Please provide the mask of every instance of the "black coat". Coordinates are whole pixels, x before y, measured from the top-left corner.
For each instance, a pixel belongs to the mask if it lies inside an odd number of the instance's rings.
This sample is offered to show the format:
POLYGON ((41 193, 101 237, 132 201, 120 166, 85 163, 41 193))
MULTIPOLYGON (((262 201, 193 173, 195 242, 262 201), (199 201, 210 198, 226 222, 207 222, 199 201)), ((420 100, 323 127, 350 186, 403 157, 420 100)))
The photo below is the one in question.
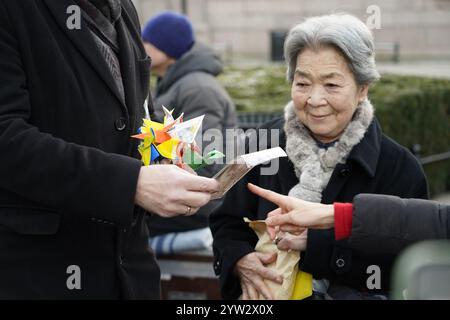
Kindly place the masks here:
MULTIPOLYGON (((336 202, 351 202, 356 194, 363 193, 375 193, 395 195, 405 197, 428 198, 427 183, 422 167, 410 152, 382 134, 378 121, 374 119, 362 141, 353 148, 345 164, 338 164, 333 172, 329 182, 322 194, 322 203, 329 204, 336 202)), ((298 183, 293 164, 286 158, 280 158, 279 169, 276 175, 260 175, 261 166, 255 168, 227 193, 222 206, 211 215, 210 223, 214 238, 213 248, 215 257, 214 270, 220 277, 222 293, 225 298, 236 298, 240 293, 238 278, 231 272, 234 265, 241 257, 253 251, 258 238, 241 218, 245 216, 251 219, 265 219, 267 213, 276 208, 273 204, 254 195, 246 187, 248 182, 286 195, 292 187, 298 183)), ((368 258, 351 250, 346 240, 334 241, 334 230, 309 230, 306 250, 301 259, 300 264, 301 269, 312 274, 317 279, 325 278, 361 290, 365 289, 368 275, 366 271, 369 265, 376 264, 382 268, 382 289, 387 290, 391 265, 395 256, 385 256, 368 258)), ((285 121, 281 119, 269 123, 263 128, 282 129, 285 121)), ((280 147, 285 148, 285 134, 283 130, 280 134, 280 147)))
POLYGON ((134 201, 137 179, 141 164, 136 157, 137 142, 130 138, 141 124, 144 114, 143 105, 148 93, 148 81, 150 62, 140 41, 140 32, 137 14, 130 0, 122 0, 122 16, 117 26, 120 48, 119 56, 125 88, 126 102, 121 99, 111 74, 94 41, 87 25, 82 20, 81 29, 69 30, 66 24, 70 14, 66 13, 73 0, 50 0, 32 1, 0 0, 0 253, 0 299, 23 298, 159 298, 159 271, 152 253, 147 250, 148 230, 143 222, 144 212, 134 207, 134 201), (67 268, 73 264, 81 268, 81 290, 69 290, 66 285, 68 277, 67 268))
POLYGON ((418 199, 403 199, 393 196, 387 196, 368 194, 362 194, 355 197, 353 201, 353 214, 351 235, 349 239, 349 245, 353 250, 361 252, 369 252, 374 255, 389 254, 398 254, 409 245, 421 241, 431 239, 450 239, 450 205, 442 204, 437 202, 418 199))

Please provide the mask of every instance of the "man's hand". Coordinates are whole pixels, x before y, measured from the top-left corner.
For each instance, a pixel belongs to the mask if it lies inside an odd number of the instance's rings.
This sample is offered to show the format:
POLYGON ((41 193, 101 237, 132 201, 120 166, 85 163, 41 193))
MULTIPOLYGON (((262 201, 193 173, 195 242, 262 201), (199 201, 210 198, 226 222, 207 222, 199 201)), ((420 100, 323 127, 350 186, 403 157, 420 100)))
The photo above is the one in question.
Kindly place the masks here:
MULTIPOLYGON (((197 175, 198 175, 190 166, 185 163, 182 163, 180 167, 179 165, 180 168, 192 174, 197 175)), ((156 163, 159 164, 164 165, 168 165, 172 164, 171 160, 164 158, 158 162, 156 163)))
POLYGON ((199 208, 207 204, 210 201, 211 193, 218 191, 218 182, 213 179, 196 176, 174 165, 152 165, 141 168, 137 184, 135 199, 135 203, 146 210, 164 217, 170 217, 180 215, 191 215, 197 212, 199 208))
POLYGON ((273 296, 266 284, 264 282, 264 278, 281 284, 283 281, 282 277, 265 266, 266 265, 276 261, 276 253, 270 254, 266 254, 255 252, 246 255, 236 262, 235 271, 239 277, 242 291, 242 300, 258 300, 260 293, 266 300, 272 300, 273 296))

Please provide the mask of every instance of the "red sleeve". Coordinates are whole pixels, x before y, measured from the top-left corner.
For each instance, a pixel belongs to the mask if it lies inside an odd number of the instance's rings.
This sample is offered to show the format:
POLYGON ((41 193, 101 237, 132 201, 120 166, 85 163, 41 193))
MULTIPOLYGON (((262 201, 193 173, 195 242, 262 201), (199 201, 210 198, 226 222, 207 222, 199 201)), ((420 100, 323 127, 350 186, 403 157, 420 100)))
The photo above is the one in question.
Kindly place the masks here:
POLYGON ((341 240, 347 238, 351 235, 352 221, 353 209, 353 205, 350 203, 334 203, 334 208, 335 230, 335 240, 341 240))

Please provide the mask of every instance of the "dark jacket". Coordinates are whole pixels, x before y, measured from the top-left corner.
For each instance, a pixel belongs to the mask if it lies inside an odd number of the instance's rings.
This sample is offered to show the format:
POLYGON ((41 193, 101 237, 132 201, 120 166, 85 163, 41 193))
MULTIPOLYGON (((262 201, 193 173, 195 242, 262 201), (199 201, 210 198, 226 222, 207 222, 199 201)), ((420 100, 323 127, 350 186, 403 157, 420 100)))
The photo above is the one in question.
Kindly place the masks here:
POLYGON ((144 222, 144 211, 135 208, 134 202, 137 180, 141 164, 137 157, 137 141, 130 138, 142 123, 144 101, 147 97, 150 62, 140 41, 140 32, 137 14, 130 0, 122 0, 122 17, 117 26, 120 48, 119 57, 125 89, 126 101, 122 100, 111 74, 94 41, 87 25, 82 20, 81 29, 68 30, 67 23, 69 17, 68 8, 74 3, 69 0, 18 1, 14 0, 0 0, 0 241, 0 299, 71 298, 158 298, 160 292, 159 269, 147 245, 148 232, 144 222), (69 290, 66 283, 70 275, 70 265, 77 265, 81 271, 81 290, 69 290))
MULTIPOLYGON (((234 104, 228 94, 215 78, 223 71, 222 63, 217 55, 207 46, 197 43, 192 49, 185 54, 171 66, 166 74, 158 83, 154 97, 155 116, 160 122, 163 117, 162 105, 169 109, 175 109, 174 115, 178 117, 181 113, 185 114, 184 119, 188 120, 198 116, 205 115, 202 128, 203 133, 209 129, 216 129, 225 136, 225 129, 236 127, 236 116, 234 104)), ((199 210, 196 215, 189 217, 179 216, 169 220, 158 216, 152 216, 149 221, 150 234, 155 235, 170 232, 176 232, 207 227, 209 213, 219 205, 221 201, 213 201, 199 210)), ((221 169, 221 165, 212 165, 198 171, 198 175, 211 177, 221 169)), ((210 141, 206 140, 201 143, 204 150, 210 141)))
POLYGON ((163 116, 162 105, 170 109, 175 109, 174 115, 177 116, 184 112, 186 120, 205 114, 202 130, 206 130, 210 128, 223 129, 230 128, 234 128, 236 124, 236 117, 234 104, 226 91, 220 84, 216 78, 223 70, 223 66, 219 57, 208 47, 200 43, 196 43, 192 49, 186 53, 170 67, 164 77, 158 81, 155 93, 153 98, 155 110, 156 119, 162 120, 163 116))
MULTIPOLYGON (((427 182, 423 171, 419 163, 409 151, 382 134, 378 121, 374 119, 362 141, 353 148, 345 164, 338 164, 333 172, 329 182, 322 194, 322 203, 329 204, 336 202, 351 202, 356 194, 363 193, 375 193, 397 195, 403 197, 427 198, 427 182)), ((253 251, 258 238, 243 220, 243 216, 253 219, 265 219, 267 213, 276 208, 275 205, 250 193, 245 185, 249 182, 285 195, 299 182, 295 174, 293 165, 286 156, 279 159, 279 169, 277 175, 260 175, 261 166, 255 168, 227 193, 222 206, 210 216, 210 224, 214 238, 213 248, 215 257, 214 268, 220 279, 222 293, 225 298, 236 298, 240 293, 238 278, 231 272, 234 265, 241 257, 253 251)), ((334 241, 334 230, 309 230, 306 250, 301 259, 300 264, 301 269, 312 274, 317 279, 325 278, 335 282, 361 290, 366 290, 367 266, 374 264, 380 265, 383 273, 381 290, 387 290, 390 268, 395 256, 365 257, 364 253, 353 252, 346 240, 334 241)), ((282 129, 285 121, 281 119, 267 123, 263 128, 282 129)), ((286 139, 284 131, 280 131, 280 147, 284 148, 286 139)))
POLYGON ((450 205, 442 204, 437 202, 418 199, 402 199, 398 197, 390 196, 366 194, 359 194, 353 201, 353 214, 351 235, 349 239, 349 245, 354 251, 370 253, 374 255, 395 254, 399 253, 408 246, 416 242, 431 239, 450 239, 450 205))

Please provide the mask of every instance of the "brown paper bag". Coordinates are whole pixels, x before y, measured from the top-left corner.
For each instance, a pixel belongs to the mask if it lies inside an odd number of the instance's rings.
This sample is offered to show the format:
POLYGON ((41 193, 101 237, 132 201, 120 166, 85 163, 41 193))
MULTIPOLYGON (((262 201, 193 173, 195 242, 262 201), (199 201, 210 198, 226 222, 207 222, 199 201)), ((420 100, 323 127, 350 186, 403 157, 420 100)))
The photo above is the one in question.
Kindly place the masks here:
MULTIPOLYGON (((255 248, 255 251, 263 253, 270 253, 277 252, 277 260, 273 263, 266 266, 268 268, 274 271, 283 277, 283 282, 281 285, 270 280, 265 280, 265 282, 272 294, 275 300, 289 300, 292 295, 298 270, 298 263, 300 259, 300 255, 299 252, 294 250, 286 251, 279 250, 275 244, 272 241, 266 229, 266 224, 264 220, 258 220, 252 221, 246 218, 243 218, 255 232, 259 239, 255 248)), ((265 298, 260 293, 259 300, 264 300, 265 298)))

